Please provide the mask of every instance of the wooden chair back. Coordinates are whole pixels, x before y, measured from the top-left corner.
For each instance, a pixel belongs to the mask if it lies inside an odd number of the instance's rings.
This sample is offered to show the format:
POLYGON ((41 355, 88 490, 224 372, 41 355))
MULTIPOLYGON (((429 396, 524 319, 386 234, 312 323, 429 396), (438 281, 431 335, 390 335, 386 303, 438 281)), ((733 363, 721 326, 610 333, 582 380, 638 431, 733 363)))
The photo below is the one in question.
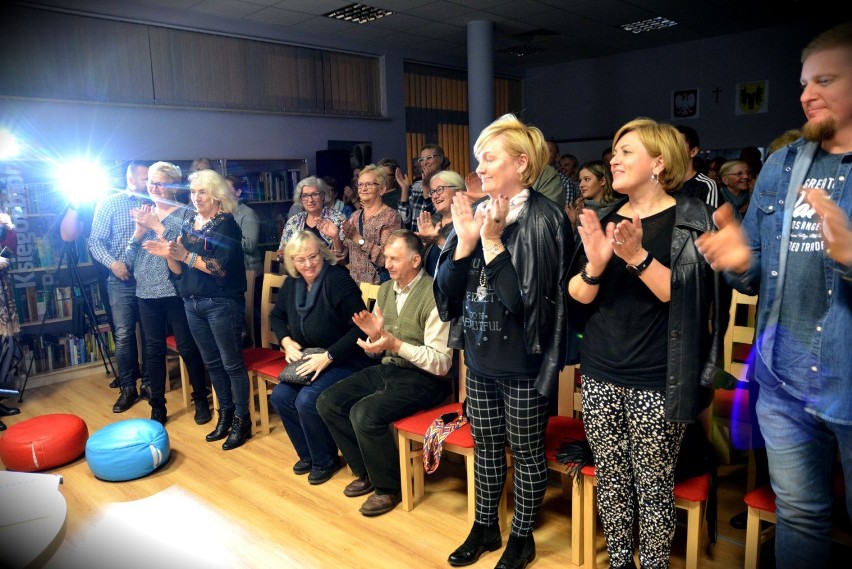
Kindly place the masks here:
POLYGON ((279 349, 280 344, 271 327, 271 320, 270 315, 275 303, 278 293, 284 282, 286 275, 280 275, 272 273, 265 273, 263 276, 263 282, 261 292, 261 348, 266 348, 279 349))
POLYGON ((755 340, 756 324, 756 312, 758 297, 743 294, 734 289, 730 309, 730 322, 724 338, 724 369, 741 381, 745 380, 748 369, 743 352, 747 352, 755 340))
POLYGON ((285 274, 284 262, 278 261, 277 251, 265 251, 263 268, 264 274, 269 273, 280 274, 278 275, 285 274))
POLYGON ((379 284, 365 283, 359 283, 364 303, 369 311, 372 311, 375 304, 380 286, 379 284))
POLYGON ((255 282, 257 274, 255 270, 246 270, 246 277, 247 286, 245 294, 245 323, 246 331, 251 341, 251 346, 256 345, 256 339, 254 335, 255 295, 255 282))

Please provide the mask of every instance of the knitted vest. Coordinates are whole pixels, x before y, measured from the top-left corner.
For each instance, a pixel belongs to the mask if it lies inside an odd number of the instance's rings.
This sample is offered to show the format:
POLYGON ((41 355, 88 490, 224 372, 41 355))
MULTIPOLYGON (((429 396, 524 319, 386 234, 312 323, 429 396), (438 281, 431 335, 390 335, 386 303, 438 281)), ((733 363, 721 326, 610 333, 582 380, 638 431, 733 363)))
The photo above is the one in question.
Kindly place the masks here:
MULTIPOLYGON (((424 346, 424 332, 428 317, 431 312, 435 307, 434 295, 432 291, 432 278, 427 275, 423 275, 408 296, 403 306, 402 313, 397 313, 395 294, 393 288, 393 281, 384 282, 379 290, 377 297, 377 304, 381 308, 384 319, 384 329, 402 341, 417 346, 424 346)), ((382 359, 382 364, 392 364, 401 367, 418 368, 394 352, 386 351, 382 359)))

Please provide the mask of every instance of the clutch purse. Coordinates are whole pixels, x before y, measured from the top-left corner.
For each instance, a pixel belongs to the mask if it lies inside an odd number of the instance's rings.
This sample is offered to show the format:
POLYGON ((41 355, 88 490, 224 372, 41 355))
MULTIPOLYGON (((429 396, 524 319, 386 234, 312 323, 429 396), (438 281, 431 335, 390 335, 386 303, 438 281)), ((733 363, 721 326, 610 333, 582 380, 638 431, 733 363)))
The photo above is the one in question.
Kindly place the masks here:
POLYGON ((302 351, 303 357, 300 359, 290 363, 281 371, 278 377, 278 382, 284 382, 293 384, 304 385, 310 384, 314 373, 309 373, 303 376, 298 375, 297 370, 301 365, 307 361, 307 356, 325 352, 326 348, 308 348, 302 351))

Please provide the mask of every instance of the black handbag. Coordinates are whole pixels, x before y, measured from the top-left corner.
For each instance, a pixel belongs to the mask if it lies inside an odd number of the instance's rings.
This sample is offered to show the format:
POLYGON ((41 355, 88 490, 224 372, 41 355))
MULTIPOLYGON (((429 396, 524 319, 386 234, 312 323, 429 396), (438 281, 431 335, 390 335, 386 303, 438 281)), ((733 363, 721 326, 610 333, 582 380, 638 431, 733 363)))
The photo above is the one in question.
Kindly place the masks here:
POLYGON ((302 351, 303 357, 296 361, 289 363, 280 373, 278 377, 278 381, 288 383, 302 385, 307 385, 312 382, 313 372, 302 376, 298 375, 297 370, 301 365, 307 361, 307 356, 325 352, 326 348, 307 348, 302 351))

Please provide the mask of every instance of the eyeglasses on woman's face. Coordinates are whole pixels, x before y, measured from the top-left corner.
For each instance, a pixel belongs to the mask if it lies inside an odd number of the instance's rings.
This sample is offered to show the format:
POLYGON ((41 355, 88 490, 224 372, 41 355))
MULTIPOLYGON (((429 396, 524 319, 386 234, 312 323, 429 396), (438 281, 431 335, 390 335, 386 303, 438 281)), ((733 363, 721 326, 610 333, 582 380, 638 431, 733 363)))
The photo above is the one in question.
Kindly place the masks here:
POLYGON ((376 188, 381 187, 381 184, 377 182, 359 182, 357 185, 357 189, 361 190, 362 189, 372 189, 376 188))
POLYGON ((302 192, 300 197, 302 198, 300 199, 307 201, 317 199, 321 199, 321 193, 319 192, 310 193, 306 193, 302 192))
POLYGON ((440 157, 440 155, 438 154, 433 154, 429 155, 417 158, 417 162, 419 163, 423 163, 427 161, 428 160, 434 159, 440 157))
POLYGON ((302 257, 293 257, 292 259, 295 265, 300 266, 304 266, 313 265, 322 259, 320 253, 315 253, 310 255, 302 257))
POLYGON ((155 182, 151 180, 146 180, 145 183, 148 188, 155 188, 159 190, 163 190, 171 186, 170 184, 163 182, 155 182))
POLYGON ((430 196, 440 197, 446 190, 451 190, 455 191, 457 188, 453 186, 447 185, 437 186, 437 187, 430 190, 430 196))

